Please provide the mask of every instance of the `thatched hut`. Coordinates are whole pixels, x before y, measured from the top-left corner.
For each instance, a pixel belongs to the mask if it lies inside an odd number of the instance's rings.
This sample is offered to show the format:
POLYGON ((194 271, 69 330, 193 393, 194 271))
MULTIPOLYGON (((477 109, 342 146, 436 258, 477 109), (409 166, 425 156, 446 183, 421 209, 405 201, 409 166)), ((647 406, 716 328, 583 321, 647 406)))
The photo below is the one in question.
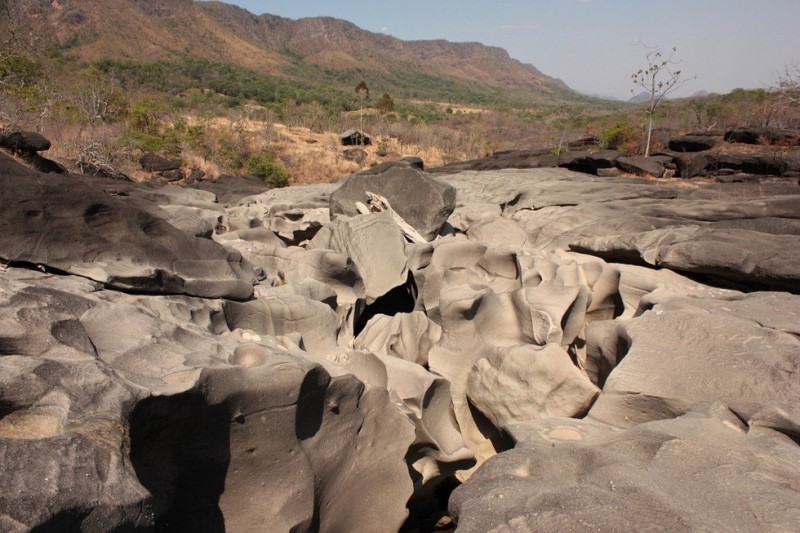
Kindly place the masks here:
POLYGON ((346 131, 340 135, 340 143, 345 146, 363 146, 372 144, 370 135, 360 130, 354 128, 346 131))

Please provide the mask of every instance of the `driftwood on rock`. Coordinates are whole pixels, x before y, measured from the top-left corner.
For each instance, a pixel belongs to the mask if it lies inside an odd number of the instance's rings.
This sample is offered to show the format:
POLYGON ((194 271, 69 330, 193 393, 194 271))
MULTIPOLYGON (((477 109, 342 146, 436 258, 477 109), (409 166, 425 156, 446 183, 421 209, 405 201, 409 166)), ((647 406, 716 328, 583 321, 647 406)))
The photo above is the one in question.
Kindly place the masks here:
POLYGON ((356 207, 360 214, 368 214, 372 212, 388 212, 401 229, 405 237, 412 243, 423 243, 428 241, 423 237, 409 224, 398 214, 393 210, 387 199, 375 193, 367 191, 366 193, 369 199, 367 206, 360 202, 356 202, 356 207))

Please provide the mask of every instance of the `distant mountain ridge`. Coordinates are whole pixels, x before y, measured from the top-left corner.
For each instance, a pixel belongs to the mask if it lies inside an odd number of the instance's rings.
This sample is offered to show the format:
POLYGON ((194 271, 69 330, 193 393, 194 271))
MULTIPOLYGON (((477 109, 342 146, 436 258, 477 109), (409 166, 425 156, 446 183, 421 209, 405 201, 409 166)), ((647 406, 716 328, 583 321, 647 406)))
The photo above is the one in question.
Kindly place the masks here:
POLYGON ((328 17, 317 17, 294 20, 272 15, 255 15, 242 8, 216 1, 169 0, 15 0, 26 31, 40 34, 71 57, 90 62, 106 59, 134 61, 174 61, 190 57, 230 63, 276 76, 294 77, 307 65, 325 72, 343 88, 364 79, 370 84, 410 97, 423 99, 468 93, 474 98, 484 95, 528 101, 587 99, 570 89, 560 80, 544 75, 535 67, 511 58, 505 50, 476 43, 455 43, 442 40, 406 41, 387 35, 364 30, 347 21, 328 17))
POLYGON ((409 67, 431 73, 444 73, 453 78, 465 81, 474 81, 495 86, 510 86, 516 84, 528 84, 546 91, 556 88, 568 89, 563 82, 546 76, 533 66, 512 59, 503 48, 485 46, 476 42, 455 43, 443 40, 404 41, 388 35, 366 31, 349 22, 329 17, 317 17, 294 20, 272 15, 255 16, 240 8, 219 2, 207 2, 198 4, 224 26, 239 35, 247 35, 252 41, 257 42, 274 51, 288 51, 301 57, 308 63, 331 69, 366 69, 386 72, 393 65, 401 63, 409 67))

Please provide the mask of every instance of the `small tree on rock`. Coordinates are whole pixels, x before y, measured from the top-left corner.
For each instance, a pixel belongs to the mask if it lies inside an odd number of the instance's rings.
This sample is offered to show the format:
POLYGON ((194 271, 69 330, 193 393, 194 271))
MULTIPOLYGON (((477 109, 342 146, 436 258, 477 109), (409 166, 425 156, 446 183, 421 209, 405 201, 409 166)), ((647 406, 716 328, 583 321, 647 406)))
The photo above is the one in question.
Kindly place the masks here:
POLYGON ((664 57, 659 47, 652 47, 642 44, 646 51, 647 67, 639 70, 631 75, 632 82, 637 86, 643 88, 649 97, 649 103, 646 112, 648 118, 647 137, 644 156, 649 156, 652 134, 653 123, 655 111, 667 95, 674 92, 684 84, 686 80, 681 80, 682 71, 674 69, 680 62, 674 58, 678 50, 674 46, 669 55, 664 57))

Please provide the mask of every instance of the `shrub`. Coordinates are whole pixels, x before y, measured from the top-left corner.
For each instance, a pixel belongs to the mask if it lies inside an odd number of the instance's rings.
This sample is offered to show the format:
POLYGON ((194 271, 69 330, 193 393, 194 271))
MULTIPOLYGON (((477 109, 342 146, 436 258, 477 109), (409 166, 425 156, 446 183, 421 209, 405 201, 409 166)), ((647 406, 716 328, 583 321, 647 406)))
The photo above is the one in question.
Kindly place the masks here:
POLYGON ((153 99, 145 99, 134 104, 131 109, 131 117, 130 124, 131 128, 139 132, 151 135, 157 135, 159 130, 161 119, 164 113, 163 108, 160 103, 153 99))
POLYGON ((389 113, 395 111, 395 106, 394 101, 388 93, 384 93, 380 99, 376 103, 375 107, 383 114, 389 113))
POLYGON ((626 122, 619 122, 614 125, 601 131, 599 135, 600 143, 603 148, 619 151, 626 154, 631 155, 638 153, 641 142, 641 135, 636 129, 626 122))
POLYGON ((217 162, 222 164, 232 170, 237 171, 241 170, 246 164, 248 160, 248 150, 247 143, 240 132, 233 129, 224 129, 215 133, 217 149, 213 151, 213 156, 217 162))
POLYGON ((162 134, 152 134, 134 130, 128 132, 128 145, 132 148, 137 149, 143 152, 158 152, 171 157, 179 157, 182 151, 179 140, 174 130, 169 130, 162 134))
POLYGON ((289 182, 287 172, 280 162, 276 161, 273 155, 265 154, 261 154, 250 157, 247 163, 247 170, 250 175, 260 178, 268 185, 273 188, 279 188, 288 186, 289 182))

